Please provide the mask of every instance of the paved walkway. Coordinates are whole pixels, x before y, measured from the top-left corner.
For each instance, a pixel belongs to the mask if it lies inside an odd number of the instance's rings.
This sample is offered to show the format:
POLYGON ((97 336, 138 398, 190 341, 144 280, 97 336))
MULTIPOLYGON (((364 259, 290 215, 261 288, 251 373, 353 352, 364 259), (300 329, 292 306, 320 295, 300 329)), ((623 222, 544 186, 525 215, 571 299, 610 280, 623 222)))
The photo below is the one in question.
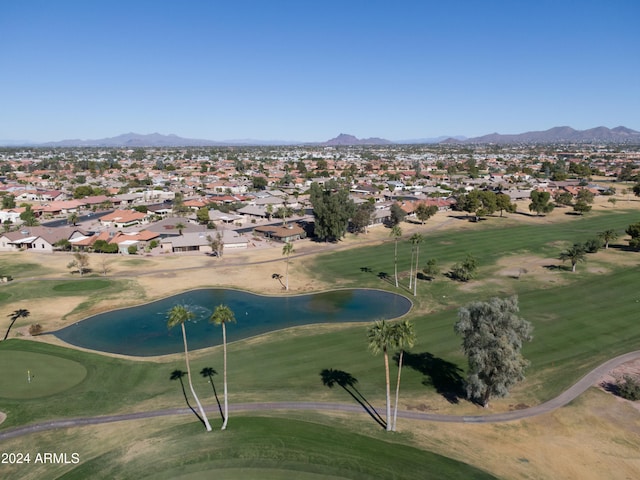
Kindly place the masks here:
MULTIPOLYGON (((587 374, 575 384, 555 398, 536 406, 524 409, 495 414, 468 416, 444 415, 410 411, 398 411, 398 417, 402 418, 427 421, 462 423, 495 423, 512 421, 532 417, 550 412, 569 403, 595 384, 599 379, 610 371, 623 364, 640 358, 640 350, 616 357, 604 363, 587 374)), ((165 416, 192 414, 191 410, 186 408, 167 409, 126 414, 55 420, 32 425, 12 428, 0 432, 0 441, 25 435, 32 433, 55 429, 108 423, 165 416)), ((361 406, 350 404, 307 402, 266 402, 262 403, 248 403, 230 404, 228 409, 232 412, 241 412, 287 410, 330 411, 365 413, 361 406)), ((210 406, 205 409, 210 412, 217 411, 218 406, 210 406)))

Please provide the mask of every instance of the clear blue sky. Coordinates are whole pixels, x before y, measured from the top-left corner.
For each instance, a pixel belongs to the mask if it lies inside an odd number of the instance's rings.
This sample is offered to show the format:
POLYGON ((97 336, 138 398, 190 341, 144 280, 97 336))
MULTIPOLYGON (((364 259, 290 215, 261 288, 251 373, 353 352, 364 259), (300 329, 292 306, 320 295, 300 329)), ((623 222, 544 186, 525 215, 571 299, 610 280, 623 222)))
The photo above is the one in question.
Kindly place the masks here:
POLYGON ((640 131, 640 0, 485 0, 481 1, 271 0, 184 1, 88 0, 0 0, 0 139, 46 141, 72 138, 91 139, 113 136, 126 132, 176 134, 184 137, 223 140, 248 138, 311 141, 324 141, 341 133, 398 140, 449 135, 475 136, 494 132, 513 133, 568 125, 578 129, 623 125, 640 131))

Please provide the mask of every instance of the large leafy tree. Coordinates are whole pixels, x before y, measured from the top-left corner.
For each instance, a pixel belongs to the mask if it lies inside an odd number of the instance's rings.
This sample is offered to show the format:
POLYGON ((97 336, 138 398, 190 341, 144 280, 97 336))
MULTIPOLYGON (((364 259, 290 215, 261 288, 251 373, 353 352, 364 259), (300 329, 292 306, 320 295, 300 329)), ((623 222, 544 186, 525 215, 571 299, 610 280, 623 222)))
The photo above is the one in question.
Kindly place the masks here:
POLYGON ((403 365, 404 347, 413 347, 415 342, 416 337, 413 324, 408 320, 404 320, 401 322, 393 325, 394 343, 400 349, 398 359, 398 369, 397 382, 395 396, 394 408, 392 425, 391 430, 396 432, 397 416, 402 366, 403 365))
POLYGON ((364 202, 355 207, 356 208, 353 215, 351 219, 351 224, 352 228, 355 233, 367 233, 367 227, 371 224, 375 208, 374 204, 370 202, 364 202))
POLYGON ((354 212, 354 203, 349 197, 348 189, 340 187, 337 182, 332 180, 321 186, 315 182, 311 184, 310 193, 310 200, 313 207, 315 222, 315 235, 320 239, 326 241, 336 241, 342 238, 346 233, 349 220, 354 212))
POLYGON ((511 202, 511 199, 509 195, 503 193, 499 193, 495 195, 496 201, 496 209, 500 211, 500 217, 504 216, 503 215, 503 211, 506 211, 508 213, 514 213, 516 210, 516 204, 511 202))
POLYGON ((3 339, 3 341, 7 339, 10 331, 13 326, 18 319, 23 318, 30 316, 30 314, 29 310, 25 309, 18 309, 16 310, 7 316, 10 318, 11 322, 7 330, 3 339))
POLYGON ((585 246, 581 244, 576 243, 570 247, 559 255, 559 259, 564 262, 566 261, 570 261, 572 266, 572 272, 576 272, 576 266, 578 262, 586 262, 586 251, 585 246))
POLYGON ((399 238, 402 236, 402 231, 399 225, 394 225, 391 230, 390 234, 394 239, 394 269, 395 283, 396 289, 398 286, 397 260, 397 247, 399 238))
POLYGON ((405 218, 407 214, 401 207, 397 202, 391 205, 390 210, 390 222, 392 226, 400 224, 405 218))
POLYGON ((232 310, 226 305, 220 304, 215 309, 209 321, 214 324, 222 327, 223 341, 223 387, 224 409, 223 418, 224 418, 221 430, 226 430, 228 419, 228 398, 227 375, 227 353, 226 330, 226 324, 236 322, 235 316, 232 310))
POLYGON ((531 201, 529 205, 529 211, 535 211, 538 216, 543 214, 550 213, 554 207, 553 203, 550 203, 550 199, 551 197, 549 192, 533 190, 530 195, 531 201))
POLYGON ((630 224, 625 231, 631 237, 629 241, 629 246, 634 249, 640 250, 640 222, 634 224, 630 224))
POLYGON ((415 212, 416 216, 421 223, 422 224, 437 213, 438 209, 436 205, 426 205, 425 203, 421 203, 416 206, 415 212))
POLYGON ((375 321, 372 326, 368 328, 367 332, 369 348, 374 355, 383 353, 384 361, 386 388, 386 430, 391 432, 391 412, 390 379, 388 351, 396 347, 396 338, 393 326, 384 320, 375 321))
POLYGON ((201 418, 205 425, 207 432, 212 430, 203 408, 193 386, 188 353, 187 337, 184 323, 196 317, 195 314, 188 306, 179 304, 170 309, 167 315, 167 324, 168 328, 172 328, 177 325, 181 325, 184 346, 188 380, 191 392, 197 404, 201 418))
POLYGON ((469 370, 466 385, 467 397, 485 407, 489 406, 490 398, 505 397, 512 386, 524 379, 524 372, 529 363, 521 354, 523 343, 532 340, 532 327, 530 323, 518 316, 519 309, 517 295, 505 299, 493 298, 486 302, 473 302, 459 310, 458 319, 454 327, 455 332, 462 337, 462 348, 468 360, 469 370))

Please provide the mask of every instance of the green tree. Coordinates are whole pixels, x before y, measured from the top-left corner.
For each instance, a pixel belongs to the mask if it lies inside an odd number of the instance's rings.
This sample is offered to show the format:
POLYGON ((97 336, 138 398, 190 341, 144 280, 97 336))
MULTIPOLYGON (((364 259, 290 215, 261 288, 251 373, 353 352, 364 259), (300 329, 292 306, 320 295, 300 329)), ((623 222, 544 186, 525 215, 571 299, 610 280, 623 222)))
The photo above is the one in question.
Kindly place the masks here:
POLYGON ((212 254, 213 254, 219 258, 223 256, 224 247, 224 243, 223 238, 221 232, 217 231, 215 238, 210 235, 207 235, 207 240, 212 250, 212 254))
POLYGON ((290 254, 294 252, 293 244, 290 242, 286 242, 283 247, 282 251, 282 255, 286 255, 286 259, 285 282, 285 290, 289 291, 288 290, 289 288, 288 281, 288 274, 289 264, 290 254))
POLYGON ((598 238, 599 238, 603 241, 605 249, 608 249, 609 247, 610 242, 615 241, 619 236, 619 235, 616 231, 612 229, 609 229, 602 232, 598 233, 598 238))
POLYGON ((181 327, 184 346, 188 380, 191 392, 197 404, 202 420, 204 422, 207 432, 212 430, 205 412, 193 387, 188 351, 186 332, 184 323, 195 318, 195 313, 185 305, 176 305, 167 312, 167 326, 170 329, 179 324, 181 327))
POLYGON ((580 215, 584 215, 582 214, 587 213, 593 208, 586 201, 582 200, 577 200, 573 207, 573 210, 580 215))
POLYGON ((572 268, 572 272, 576 272, 576 264, 579 262, 586 262, 586 251, 584 245, 576 243, 570 247, 559 255, 559 259, 564 262, 568 260, 571 262, 572 268))
POLYGON ((223 422, 221 430, 226 430, 228 419, 228 398, 227 375, 227 352, 226 329, 226 323, 235 323, 236 319, 232 310, 226 305, 220 304, 215 309, 210 319, 210 322, 217 326, 222 326, 223 342, 223 387, 224 407, 223 422))
POLYGON ((416 217, 421 221, 421 225, 422 224, 436 214, 438 210, 437 206, 433 205, 427 205, 424 203, 419 203, 415 211, 416 217))
POLYGON ((383 352, 384 361, 386 386, 386 430, 390 432, 392 427, 391 420, 391 409, 389 360, 388 355, 389 350, 396 347, 396 338, 393 326, 384 320, 377 320, 372 326, 368 328, 367 332, 369 348, 374 355, 383 352))
POLYGON ((178 230, 180 236, 182 236, 183 232, 183 231, 186 227, 184 223, 180 222, 177 222, 174 227, 178 230))
POLYGON ((209 215, 209 210, 206 206, 202 206, 204 207, 199 208, 196 213, 196 218, 199 224, 203 225, 207 225, 208 224, 210 220, 209 215))
POLYGON ((635 196, 640 196, 640 182, 633 186, 632 190, 635 196))
POLYGON ((255 190, 265 190, 267 186, 267 182, 268 183, 266 178, 262 176, 256 176, 252 177, 252 185, 255 190))
POLYGON ((394 225, 391 230, 390 235, 394 240, 394 269, 395 285, 398 289, 398 284, 397 261, 397 247, 399 238, 402 236, 402 231, 399 225, 394 225))
POLYGON ((11 322, 7 330, 3 339, 3 341, 7 339, 10 331, 16 321, 20 318, 26 318, 30 316, 30 314, 29 310, 25 309, 20 309, 16 310, 7 316, 10 318, 11 322))
POLYGON ((533 190, 530 196, 531 202, 529 205, 529 211, 535 211, 538 216, 549 213, 553 210, 554 206, 550 201, 550 194, 549 192, 533 190))
POLYGON ((76 226, 76 224, 78 220, 79 217, 77 212, 72 212, 67 218, 67 223, 71 224, 72 226, 76 226))
POLYGON ((393 325, 393 335, 395 336, 394 343, 397 348, 399 348, 397 382, 395 396, 394 408, 392 425, 391 430, 396 432, 398 406, 402 366, 403 365, 404 347, 412 348, 415 343, 416 337, 413 324, 408 320, 404 320, 399 323, 393 325))
POLYGON ((26 209, 22 212, 21 212, 19 216, 25 226, 35 226, 39 224, 36 216, 32 209, 31 205, 26 204, 24 208, 26 209))
POLYGON ((6 194, 2 195, 2 204, 1 208, 4 209, 12 209, 16 207, 15 198, 15 196, 10 194, 6 194))
POLYGON ((631 237, 629 241, 629 246, 634 249, 640 250, 640 222, 633 224, 629 225, 625 231, 631 237))
POLYGON ((342 188, 333 180, 326 183, 322 187, 316 183, 312 183, 310 190, 310 198, 313 208, 315 220, 315 235, 320 239, 326 241, 336 241, 342 238, 346 233, 348 222, 354 211, 354 206, 353 202, 349 197, 349 193, 346 188, 342 188))
POLYGON ((565 191, 561 191, 559 190, 554 196, 554 201, 557 205, 568 206, 572 204, 573 200, 573 196, 569 192, 565 191))
POLYGON ((390 222, 392 226, 399 225, 405 218, 407 214, 401 207, 397 202, 391 205, 390 210, 390 222))
POLYGON ((508 213, 514 213, 516 210, 516 204, 511 202, 511 199, 509 195, 502 193, 497 193, 496 196, 496 209, 500 211, 500 217, 504 216, 503 215, 503 211, 506 211, 508 213))
POLYGON ((529 363, 520 353, 523 343, 532 339, 532 325, 517 315, 519 311, 517 295, 505 299, 493 298, 486 302, 473 302, 459 310, 458 320, 454 327, 455 332, 462 337, 462 349, 467 358, 469 367, 466 385, 467 397, 486 408, 491 398, 506 396, 512 386, 524 379, 524 372, 529 363))
POLYGON ((436 258, 432 258, 427 261, 427 262, 423 269, 423 273, 428 277, 431 279, 433 279, 440 273, 440 269, 437 262, 436 258))
POLYGON ((464 282, 468 281, 474 277, 477 270, 477 261, 471 254, 467 254, 467 255, 464 261, 454 264, 450 272, 450 275, 452 279, 464 282))
POLYGON ((352 228, 355 233, 367 233, 367 227, 371 224, 373 215, 375 208, 374 204, 369 202, 365 202, 356 206, 354 213, 351 219, 351 224, 352 228))

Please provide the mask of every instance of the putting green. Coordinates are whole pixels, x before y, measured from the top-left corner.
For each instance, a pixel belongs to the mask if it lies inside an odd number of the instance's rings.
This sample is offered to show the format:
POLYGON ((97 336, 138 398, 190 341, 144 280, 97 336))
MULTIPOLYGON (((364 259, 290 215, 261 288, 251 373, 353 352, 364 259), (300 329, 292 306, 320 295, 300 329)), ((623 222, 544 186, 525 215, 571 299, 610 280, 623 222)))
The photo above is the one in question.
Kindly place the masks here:
POLYGON ((0 398, 21 399, 29 399, 42 397, 58 393, 68 389, 81 382, 85 377, 87 372, 84 366, 77 362, 51 355, 10 350, 4 351, 0 350, 0 365, 2 365, 2 375, 0 375, 0 398))

